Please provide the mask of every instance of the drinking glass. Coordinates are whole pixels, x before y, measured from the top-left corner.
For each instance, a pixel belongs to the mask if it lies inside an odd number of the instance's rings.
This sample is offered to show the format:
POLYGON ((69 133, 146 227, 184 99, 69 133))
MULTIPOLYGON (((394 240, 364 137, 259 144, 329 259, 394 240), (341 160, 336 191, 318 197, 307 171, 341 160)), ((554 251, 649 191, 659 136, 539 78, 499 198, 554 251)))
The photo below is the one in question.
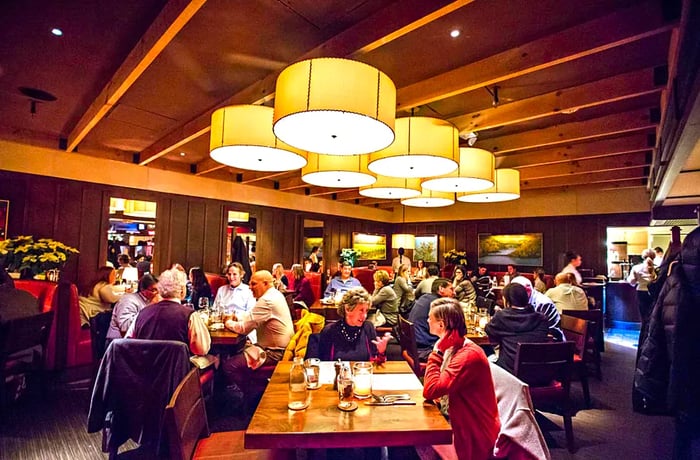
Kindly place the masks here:
POLYGON ((353 365, 354 375, 354 392, 356 398, 365 399, 371 395, 372 389, 373 363, 369 362, 358 362, 353 365))
POLYGON ((307 378, 307 388, 311 389, 315 389, 320 387, 320 359, 316 358, 310 358, 305 360, 304 364, 306 372, 307 378))
POLYGON ((211 307, 210 312, 210 322, 212 323, 216 323, 221 322, 221 311, 220 306, 217 302, 211 307))
POLYGON ((352 376, 348 371, 347 375, 342 375, 338 377, 337 384, 338 388, 339 402, 338 406, 340 409, 347 410, 351 408, 354 402, 353 397, 353 380, 352 376))

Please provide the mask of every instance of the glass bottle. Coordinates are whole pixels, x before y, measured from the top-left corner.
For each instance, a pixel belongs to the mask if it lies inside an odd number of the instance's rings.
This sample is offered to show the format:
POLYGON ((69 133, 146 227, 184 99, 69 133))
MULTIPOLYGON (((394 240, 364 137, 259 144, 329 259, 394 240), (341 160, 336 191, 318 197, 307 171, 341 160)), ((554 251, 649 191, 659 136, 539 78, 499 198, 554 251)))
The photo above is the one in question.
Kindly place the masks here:
POLYGON ((307 379, 306 372, 304 367, 303 358, 299 357, 295 357, 290 372, 289 388, 288 397, 288 408, 292 410, 302 410, 308 408, 308 398, 307 379))
POLYGON ((337 378, 337 386, 339 398, 339 408, 347 410, 352 406, 353 400, 354 386, 353 375, 350 368, 349 363, 344 363, 337 378))

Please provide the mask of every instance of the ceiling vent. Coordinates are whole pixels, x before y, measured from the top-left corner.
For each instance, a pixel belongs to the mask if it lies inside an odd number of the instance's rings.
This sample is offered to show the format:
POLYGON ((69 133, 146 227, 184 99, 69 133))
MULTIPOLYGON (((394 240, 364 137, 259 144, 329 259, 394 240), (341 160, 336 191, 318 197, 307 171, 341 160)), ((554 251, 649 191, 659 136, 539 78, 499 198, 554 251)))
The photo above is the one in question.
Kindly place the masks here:
POLYGON ((698 226, 698 209, 700 206, 661 206, 652 208, 650 226, 698 226))

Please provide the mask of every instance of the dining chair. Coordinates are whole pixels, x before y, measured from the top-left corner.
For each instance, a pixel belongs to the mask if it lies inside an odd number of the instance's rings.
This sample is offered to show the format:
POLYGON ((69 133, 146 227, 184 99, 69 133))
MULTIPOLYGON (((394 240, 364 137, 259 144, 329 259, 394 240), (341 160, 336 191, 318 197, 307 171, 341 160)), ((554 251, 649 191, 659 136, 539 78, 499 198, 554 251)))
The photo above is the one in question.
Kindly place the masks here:
POLYGON ((573 342, 575 346, 572 371, 572 380, 577 380, 581 382, 585 404, 587 408, 591 406, 590 392, 588 382, 588 369, 587 371, 588 356, 586 353, 586 345, 589 341, 590 337, 587 321, 583 319, 567 315, 561 315, 561 328, 567 342, 573 342))
POLYGON ((585 351, 588 359, 587 363, 593 367, 595 376, 598 380, 602 380, 601 359, 602 361, 601 353, 602 349, 600 345, 603 331, 603 313, 601 309, 581 310, 568 310, 564 309, 561 314, 583 319, 588 322, 588 333, 589 337, 586 343, 585 351))
POLYGON ((106 337, 112 318, 112 310, 107 311, 98 313, 98 314, 90 319, 90 327, 91 343, 93 358, 93 362, 99 362, 102 358, 106 350, 106 337))
POLYGON ((567 447, 570 452, 574 452, 574 441, 572 421, 573 411, 570 396, 570 385, 575 345, 573 342, 553 342, 549 343, 520 343, 516 353, 514 373, 516 377, 530 386, 530 395, 535 409, 547 409, 554 407, 560 410, 563 417, 566 437, 567 447))
POLYGON ((410 321, 399 315, 399 341, 402 352, 402 356, 408 363, 417 377, 422 378, 425 372, 426 364, 427 363, 421 362, 420 363, 415 335, 414 324, 410 321))
POLYGON ((53 310, 27 317, 13 319, 0 324, 0 408, 5 405, 7 397, 5 393, 5 384, 7 376, 26 373, 37 374, 43 395, 45 391, 46 349, 54 314, 53 310), (35 347, 41 348, 37 351, 35 347))
POLYGON ((475 303, 477 309, 486 308, 491 316, 495 313, 494 308, 495 310, 495 300, 491 299, 481 296, 477 296, 475 303))
POLYGON ((245 430, 211 433, 209 428, 206 411, 206 407, 202 394, 197 369, 192 369, 182 380, 176 388, 165 409, 165 427, 167 434, 170 459, 184 460, 197 459, 241 459, 252 460, 294 458, 289 451, 280 451, 253 449, 244 449, 245 430))

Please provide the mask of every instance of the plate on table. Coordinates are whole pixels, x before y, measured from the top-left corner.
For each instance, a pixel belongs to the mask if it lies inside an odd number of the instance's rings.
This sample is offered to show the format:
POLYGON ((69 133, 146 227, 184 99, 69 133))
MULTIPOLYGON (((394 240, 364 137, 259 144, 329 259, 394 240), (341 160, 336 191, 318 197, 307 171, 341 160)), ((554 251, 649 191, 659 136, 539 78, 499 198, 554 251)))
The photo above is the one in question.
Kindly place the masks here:
POLYGON ((224 327, 224 323, 215 323, 210 325, 209 324, 209 329, 213 331, 216 331, 223 330, 225 326, 224 327))

